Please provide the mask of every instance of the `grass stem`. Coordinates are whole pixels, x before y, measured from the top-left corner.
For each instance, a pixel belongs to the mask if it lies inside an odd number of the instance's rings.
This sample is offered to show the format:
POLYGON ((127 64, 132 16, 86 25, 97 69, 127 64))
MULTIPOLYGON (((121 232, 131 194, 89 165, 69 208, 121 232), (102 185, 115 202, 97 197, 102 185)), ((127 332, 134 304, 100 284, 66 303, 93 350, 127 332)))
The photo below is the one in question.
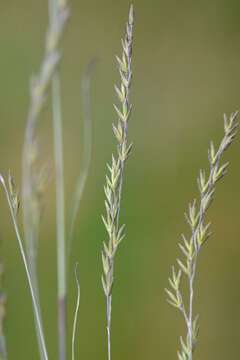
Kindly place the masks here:
POLYGON ((14 204, 15 205, 13 201, 17 200, 13 198, 12 198, 5 183, 5 182, 4 178, 0 175, 0 181, 3 187, 7 200, 9 207, 12 220, 20 251, 26 273, 28 283, 33 304, 33 308, 34 310, 37 327, 43 355, 44 356, 44 360, 48 360, 47 348, 46 347, 43 330, 42 328, 41 317, 39 311, 38 301, 37 300, 32 282, 32 280, 25 252, 18 225, 17 218, 17 208, 14 208, 14 204))
POLYGON ((75 269, 75 276, 77 288, 77 298, 75 310, 73 323, 72 338, 72 360, 75 360, 75 343, 77 327, 78 316, 80 304, 80 282, 78 276, 78 264, 76 264, 75 269))
POLYGON ((53 117, 55 160, 56 182, 56 213, 57 235, 57 263, 58 285, 58 311, 59 345, 59 360, 65 360, 66 356, 66 255, 65 232, 65 210, 64 187, 63 149, 62 148, 62 124, 60 82, 59 74, 57 73, 53 76, 52 89, 53 117))
MULTIPOLYGON (((66 251, 65 228, 65 204, 64 181, 64 171, 62 129, 61 89, 61 85, 59 69, 55 69, 52 79, 52 107, 54 142, 55 173, 56 189, 56 226, 57 248, 57 271, 58 293, 57 297, 58 309, 58 332, 59 354, 59 360, 66 360, 66 281, 66 251)), ((57 14, 61 6, 66 6, 66 4, 58 0, 49 0, 49 16, 53 27, 57 22, 57 14)))

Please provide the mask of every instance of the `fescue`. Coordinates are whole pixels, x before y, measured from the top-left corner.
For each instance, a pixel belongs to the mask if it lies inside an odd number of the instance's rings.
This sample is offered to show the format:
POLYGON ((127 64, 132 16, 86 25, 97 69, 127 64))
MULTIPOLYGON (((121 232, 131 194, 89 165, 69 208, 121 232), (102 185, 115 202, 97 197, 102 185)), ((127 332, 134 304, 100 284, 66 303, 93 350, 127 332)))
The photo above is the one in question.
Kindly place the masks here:
POLYGON ((222 163, 222 157, 224 153, 232 143, 237 133, 238 127, 237 117, 238 112, 232 113, 229 119, 224 114, 224 136, 217 150, 216 151, 212 141, 208 152, 209 168, 208 175, 205 171, 201 170, 197 180, 200 198, 198 202, 195 200, 189 204, 188 212, 185 214, 187 223, 190 228, 190 236, 182 235, 182 242, 179 243, 179 247, 183 256, 184 260, 177 259, 177 270, 173 266, 171 278, 169 278, 170 290, 166 289, 167 297, 167 301, 174 307, 178 309, 183 316, 186 325, 187 333, 185 337, 180 337, 180 344, 181 348, 178 354, 178 360, 192 360, 197 341, 199 328, 199 316, 195 314, 193 309, 195 292, 194 287, 197 270, 197 264, 200 252, 203 246, 209 238, 210 234, 210 223, 206 221, 206 213, 213 200, 215 193, 216 183, 224 178, 229 163, 222 163), (183 295, 182 286, 182 281, 185 279, 188 285, 188 293, 183 295))
MULTIPOLYGON (((69 16, 68 0, 49 0, 49 25, 46 38, 44 57, 37 75, 32 78, 30 92, 30 101, 24 143, 22 162, 22 202, 10 171, 6 180, 0 174, 0 182, 6 196, 12 222, 23 263, 31 296, 40 356, 41 360, 48 360, 48 351, 42 321, 37 268, 40 219, 42 211, 42 199, 46 190, 48 175, 46 164, 41 164, 37 127, 43 109, 51 89, 56 191, 56 239, 58 292, 57 296, 59 360, 67 360, 67 335, 66 316, 67 280, 66 261, 71 249, 75 223, 90 166, 92 141, 91 126, 90 84, 93 66, 93 61, 86 69, 82 83, 82 92, 84 115, 84 149, 82 170, 76 182, 68 226, 65 219, 66 210, 65 203, 61 90, 61 78, 59 68, 61 57, 59 47, 69 16), (21 234, 19 223, 19 209, 22 204, 23 212, 24 237, 21 234)), ((239 125, 237 119, 238 111, 228 117, 224 114, 224 136, 216 150, 212 141, 208 152, 209 172, 200 171, 198 179, 199 199, 190 203, 186 216, 190 231, 188 236, 182 235, 182 240, 179 245, 183 259, 177 259, 177 266, 173 266, 168 289, 166 289, 167 301, 182 314, 186 327, 186 334, 180 337, 180 349, 178 353, 178 360, 192 360, 198 337, 199 324, 198 315, 194 313, 195 284, 199 256, 203 246, 208 241, 210 234, 210 224, 206 220, 207 211, 214 198, 217 182, 223 179, 227 171, 228 163, 222 163, 222 156, 232 143, 237 133, 239 125), (187 283, 187 293, 183 292, 183 280, 187 283)), ((125 236, 125 225, 120 222, 122 196, 125 179, 125 167, 132 150, 132 145, 128 139, 128 127, 132 109, 130 98, 130 91, 132 80, 132 62, 134 11, 131 4, 129 12, 125 35, 122 41, 122 57, 116 57, 121 84, 114 86, 119 105, 114 105, 118 120, 113 126, 113 132, 117 143, 116 150, 107 166, 108 171, 104 188, 106 212, 102 219, 107 232, 107 240, 103 242, 102 257, 103 272, 102 277, 102 284, 106 301, 107 351, 108 360, 112 360, 111 349, 112 296, 115 273, 115 257, 120 244, 125 236)), ((78 274, 78 264, 75 265, 75 274, 77 293, 71 340, 72 360, 76 360, 75 349, 78 315, 80 304, 80 282, 78 274)), ((5 313, 5 296, 0 283, 0 360, 7 360, 7 353, 3 328, 5 313)), ((0 264, 0 281, 2 274, 2 268, 0 264)))
POLYGON ((108 234, 108 242, 103 243, 102 259, 103 269, 102 283, 106 300, 107 338, 108 336, 108 360, 111 360, 111 320, 112 298, 112 290, 114 279, 114 260, 118 247, 124 236, 124 225, 120 225, 119 222, 124 173, 125 164, 131 152, 132 144, 128 144, 128 125, 131 113, 132 106, 130 102, 130 89, 132 77, 132 56, 133 34, 133 28, 134 16, 133 5, 130 8, 125 37, 122 41, 122 48, 123 50, 121 58, 117 57, 118 68, 120 76, 120 86, 115 85, 115 90, 121 106, 114 105, 118 118, 118 122, 115 126, 113 123, 113 130, 117 143, 117 154, 112 156, 111 164, 108 164, 109 173, 106 177, 106 184, 104 188, 105 198, 106 215, 102 217, 106 229, 108 234))

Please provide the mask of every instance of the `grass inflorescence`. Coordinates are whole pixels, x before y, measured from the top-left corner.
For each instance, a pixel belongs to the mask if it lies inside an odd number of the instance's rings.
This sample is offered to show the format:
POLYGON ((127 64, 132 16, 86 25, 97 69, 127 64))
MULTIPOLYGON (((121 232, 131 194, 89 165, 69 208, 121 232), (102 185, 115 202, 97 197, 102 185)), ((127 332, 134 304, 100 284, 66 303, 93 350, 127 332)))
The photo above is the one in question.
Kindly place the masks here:
POLYGON ((210 235, 210 223, 206 221, 206 213, 213 200, 217 182, 223 179, 227 171, 228 163, 222 163, 222 157, 224 153, 232 143, 237 133, 239 124, 237 120, 238 111, 230 115, 229 119, 224 114, 224 135, 217 150, 216 150, 212 141, 208 152, 209 166, 209 174, 201 169, 197 180, 200 198, 198 202, 195 200, 189 204, 188 212, 186 214, 186 219, 190 229, 190 236, 182 235, 182 240, 179 244, 180 249, 184 259, 185 260, 177 259, 177 270, 173 267, 171 276, 169 279, 170 288, 166 290, 167 296, 167 301, 181 312, 184 318, 186 324, 187 332, 186 338, 180 337, 181 350, 178 353, 179 360, 192 360, 194 351, 196 346, 199 327, 198 315, 195 315, 193 310, 194 298, 194 284, 197 268, 198 257, 203 245, 206 243, 210 235), (182 290, 182 284, 183 276, 185 276, 188 286, 188 292, 187 296, 188 300, 184 300, 184 296, 182 290))
POLYGON ((124 236, 124 229, 125 225, 120 225, 119 222, 124 170, 125 164, 131 152, 132 144, 128 144, 127 133, 128 135, 128 124, 130 117, 132 107, 129 96, 132 77, 132 56, 133 34, 133 28, 134 18, 133 5, 130 8, 125 37, 122 41, 122 46, 123 50, 121 58, 117 57, 118 68, 121 82, 119 88, 116 84, 115 89, 120 103, 120 107, 114 105, 118 118, 117 126, 113 124, 113 130, 117 143, 117 156, 112 155, 112 159, 111 163, 108 167, 109 173, 106 177, 106 184, 104 188, 106 199, 105 198, 106 215, 102 217, 106 229, 108 234, 108 243, 103 243, 102 259, 103 267, 103 271, 102 282, 106 300, 107 333, 108 337, 108 359, 111 360, 111 319, 112 297, 112 290, 114 279, 114 260, 118 247, 124 236))

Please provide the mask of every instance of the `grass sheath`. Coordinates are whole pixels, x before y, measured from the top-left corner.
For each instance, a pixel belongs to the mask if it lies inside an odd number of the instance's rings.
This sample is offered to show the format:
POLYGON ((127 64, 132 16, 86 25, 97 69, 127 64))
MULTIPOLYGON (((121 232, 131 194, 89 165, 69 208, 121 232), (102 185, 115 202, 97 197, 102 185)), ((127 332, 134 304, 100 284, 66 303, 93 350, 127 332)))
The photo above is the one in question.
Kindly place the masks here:
POLYGON ((126 161, 130 154, 132 148, 132 144, 129 145, 127 140, 128 126, 132 107, 130 103, 129 95, 132 77, 132 56, 133 34, 134 13, 132 5, 130 8, 125 37, 122 41, 122 46, 123 50, 121 58, 117 57, 118 66, 121 82, 120 87, 114 86, 120 103, 120 107, 114 106, 118 117, 118 121, 117 125, 113 125, 113 131, 117 141, 117 156, 112 155, 112 163, 108 165, 109 175, 106 176, 106 183, 104 190, 106 198, 105 202, 106 212, 106 216, 102 218, 108 234, 108 243, 103 243, 102 259, 103 269, 102 283, 106 299, 107 336, 108 342, 108 360, 111 360, 111 320, 112 298, 112 289, 114 278, 114 260, 118 247, 124 236, 124 225, 120 226, 119 221, 123 181, 124 169, 126 161))
POLYGON ((198 257, 203 245, 206 243, 210 235, 210 223, 206 223, 206 214, 209 207, 213 200, 216 186, 216 183, 224 177, 227 171, 228 163, 221 164, 223 154, 232 143, 236 135, 239 125, 237 121, 238 111, 231 114, 229 119, 224 114, 224 135, 217 150, 216 151, 213 142, 211 142, 208 154, 210 168, 208 176, 205 171, 201 170, 197 180, 200 196, 199 203, 195 200, 190 204, 186 215, 186 219, 190 229, 190 234, 189 239, 182 234, 182 241, 179 246, 184 258, 184 261, 177 259, 177 265, 178 269, 172 268, 172 274, 169 279, 170 289, 166 289, 167 297, 167 301, 181 312, 185 321, 187 330, 186 340, 180 337, 181 350, 178 353, 178 360, 192 360, 197 341, 199 327, 198 316, 193 313, 194 294, 194 284, 197 268, 198 257), (182 281, 184 275, 188 284, 188 302, 184 298, 182 288, 182 281))

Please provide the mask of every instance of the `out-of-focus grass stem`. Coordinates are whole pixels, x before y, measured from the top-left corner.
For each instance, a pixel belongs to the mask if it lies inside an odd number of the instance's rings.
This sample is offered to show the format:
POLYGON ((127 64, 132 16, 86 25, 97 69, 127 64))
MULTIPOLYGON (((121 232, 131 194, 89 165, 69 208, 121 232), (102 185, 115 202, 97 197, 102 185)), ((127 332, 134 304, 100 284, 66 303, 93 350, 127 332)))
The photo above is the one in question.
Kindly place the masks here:
POLYGON ((56 213, 57 235, 57 263, 58 285, 58 303, 59 349, 59 359, 64 360, 66 357, 66 254, 65 231, 65 207, 64 184, 63 156, 62 147, 62 119, 61 112, 60 89, 60 80, 59 75, 57 72, 54 76, 52 86, 53 110, 54 141, 55 153, 56 183, 56 213))
POLYGON ((97 61, 94 57, 87 65, 82 78, 81 85, 81 93, 83 112, 83 148, 82 163, 80 172, 76 183, 72 201, 72 207, 70 211, 69 231, 68 242, 68 263, 69 261, 73 242, 74 228, 76 221, 77 216, 79 211, 82 198, 89 172, 91 160, 92 148, 92 124, 91 101, 91 85, 92 75, 97 61))
MULTIPOLYGON (((58 288, 58 331, 59 353, 59 360, 66 360, 66 252, 65 229, 65 204, 64 181, 64 170, 62 130, 62 117, 61 94, 61 86, 59 69, 56 69, 52 79, 52 104, 53 114, 52 112, 53 120, 54 144, 55 169, 56 179, 56 221, 57 243, 57 266, 58 288)), ((58 0, 50 0, 50 21, 54 23, 58 8, 67 6, 65 2, 58 0)))
MULTIPOLYGON (((53 75, 60 62, 59 43, 62 37, 69 15, 69 8, 62 3, 58 8, 57 14, 54 22, 50 20, 46 35, 44 54, 41 64, 37 73, 31 78, 30 97, 30 101, 24 141, 22 161, 22 204, 23 210, 24 238, 26 245, 26 254, 33 288, 35 293, 35 297, 39 310, 39 320, 35 319, 37 329, 38 328, 37 321, 41 321, 40 304, 38 286, 37 260, 39 225, 41 208, 39 201, 39 196, 44 194, 43 183, 40 175, 43 169, 39 169, 38 162, 40 153, 38 148, 37 133, 37 126, 46 101, 50 84, 51 84, 53 75)), ((44 354, 42 354, 41 339, 38 339, 41 360, 44 360, 44 354)))

